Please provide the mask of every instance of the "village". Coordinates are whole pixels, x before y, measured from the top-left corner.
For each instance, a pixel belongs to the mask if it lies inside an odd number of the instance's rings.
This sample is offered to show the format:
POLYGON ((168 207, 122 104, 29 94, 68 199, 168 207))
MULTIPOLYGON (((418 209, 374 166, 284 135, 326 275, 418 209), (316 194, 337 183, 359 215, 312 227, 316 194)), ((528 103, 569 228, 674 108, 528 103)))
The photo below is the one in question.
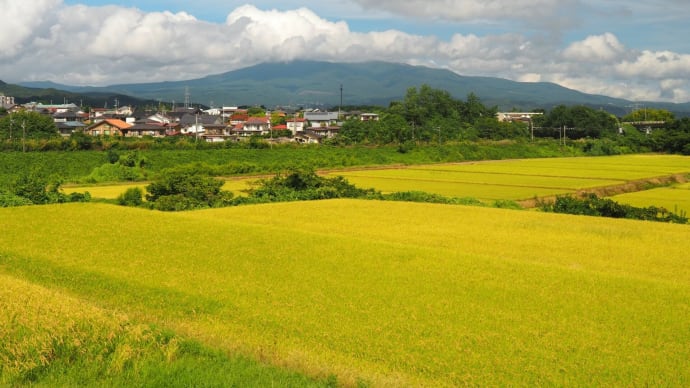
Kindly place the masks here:
POLYGON ((152 110, 142 109, 127 105, 119 106, 116 100, 113 108, 91 108, 85 109, 75 103, 47 104, 32 102, 24 104, 15 104, 15 98, 2 95, 0 99, 0 106, 10 114, 20 111, 32 111, 52 117, 60 136, 68 137, 77 132, 96 137, 107 136, 131 138, 138 137, 158 137, 185 136, 208 142, 239 141, 246 140, 254 136, 266 137, 268 141, 278 142, 319 143, 326 139, 336 136, 345 120, 379 121, 379 114, 356 111, 322 111, 318 109, 290 110, 277 109, 272 111, 258 107, 250 108, 241 108, 235 106, 205 109, 193 106, 187 101, 184 106, 152 110))

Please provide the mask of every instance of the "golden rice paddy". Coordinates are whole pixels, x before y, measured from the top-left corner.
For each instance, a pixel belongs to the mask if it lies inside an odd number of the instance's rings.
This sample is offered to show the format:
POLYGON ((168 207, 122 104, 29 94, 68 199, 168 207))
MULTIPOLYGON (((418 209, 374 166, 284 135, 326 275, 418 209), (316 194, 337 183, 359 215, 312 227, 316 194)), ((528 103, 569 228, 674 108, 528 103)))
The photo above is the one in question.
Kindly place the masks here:
MULTIPOLYGON (((352 200, 333 200, 260 205, 179 213, 165 213, 93 203, 0 209, 0 276, 5 280, 38 286, 37 301, 44 292, 63 292, 96 308, 127 315, 136 322, 153 323, 231 354, 241 354, 317 377, 336 374, 340 383, 353 385, 363 381, 374 386, 547 385, 685 386, 690 382, 690 262, 687 257, 688 226, 475 207, 352 200)), ((53 298, 45 298, 46 308, 56 308, 53 298)), ((26 319, 44 326, 40 317, 26 319)), ((0 315, 4 323, 14 318, 0 315)))

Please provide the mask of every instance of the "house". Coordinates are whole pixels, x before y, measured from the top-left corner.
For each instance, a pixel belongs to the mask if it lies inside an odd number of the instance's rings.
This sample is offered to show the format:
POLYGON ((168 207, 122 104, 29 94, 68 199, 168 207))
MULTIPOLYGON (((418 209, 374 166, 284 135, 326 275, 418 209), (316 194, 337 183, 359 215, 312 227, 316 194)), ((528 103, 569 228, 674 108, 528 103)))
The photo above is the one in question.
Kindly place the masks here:
POLYGON ((265 135, 270 133, 271 129, 270 120, 266 117, 249 117, 245 122, 241 123, 235 124, 230 131, 231 134, 235 136, 244 137, 258 135, 265 135))
POLYGON ((82 112, 72 111, 66 111, 64 112, 56 113, 52 115, 53 119, 55 123, 66 122, 84 122, 88 118, 88 114, 82 112))
POLYGON ((85 133, 94 136, 123 136, 123 131, 132 125, 118 119, 106 119, 93 124, 86 129, 85 133))
POLYGON ((286 123, 287 129, 291 131, 293 136, 294 136, 304 131, 306 127, 306 120, 303 118, 292 118, 286 121, 286 123))
POLYGON ((359 115, 361 121, 379 121, 379 115, 374 113, 363 113, 359 115))
POLYGON ((309 132, 304 132, 297 134, 294 138, 295 142, 306 144, 317 144, 321 142, 322 137, 316 134, 309 132))
POLYGON ((230 117, 239 110, 238 107, 232 106, 224 106, 220 109, 221 111, 221 116, 224 118, 228 118, 230 117))
POLYGON ((227 125, 220 123, 222 124, 204 124, 204 132, 201 136, 208 142, 220 142, 224 141, 228 139, 232 136, 227 125))
POLYGON ((77 121, 66 121, 62 122, 55 122, 56 126, 61 136, 65 137, 69 137, 75 132, 79 132, 83 131, 86 126, 84 123, 77 121))
POLYGON ((244 111, 237 111, 230 116, 229 120, 229 124, 234 127, 235 126, 239 124, 243 124, 249 119, 249 115, 244 111))
POLYGON ((147 115, 144 120, 147 122, 153 123, 166 124, 170 124, 171 122, 170 118, 160 113, 156 113, 151 115, 147 115))
POLYGON ((339 132, 340 128, 339 126, 327 126, 325 127, 312 127, 307 129, 307 132, 318 135, 322 138, 332 138, 336 136, 339 132))
POLYGON ((15 98, 10 96, 5 96, 4 94, 0 93, 0 108, 8 109, 12 108, 15 104, 15 98))
POLYGON ((78 111, 80 108, 73 103, 57 104, 46 104, 31 102, 23 106, 28 110, 42 112, 49 114, 61 113, 71 111, 78 111))
POLYGON ((260 134, 260 135, 269 134, 271 129, 270 121, 268 117, 250 117, 244 124, 244 131, 247 131, 260 134))
POLYGON ((123 135, 125 137, 141 137, 145 136, 160 137, 165 137, 168 130, 169 130, 169 126, 164 124, 153 122, 135 122, 132 126, 122 129, 123 135))
POLYGON ((304 119, 308 121, 311 127, 325 127, 337 124, 339 119, 337 112, 304 112, 304 119))
POLYGON ((221 116, 214 116, 206 114, 185 114, 180 118, 179 123, 183 134, 193 134, 195 135, 204 133, 207 127, 214 126, 221 126, 221 128, 225 128, 221 116))
POLYGON ((534 116, 542 115, 544 113, 536 112, 497 112, 496 115, 498 122, 512 122, 516 121, 525 122, 530 122, 534 116))

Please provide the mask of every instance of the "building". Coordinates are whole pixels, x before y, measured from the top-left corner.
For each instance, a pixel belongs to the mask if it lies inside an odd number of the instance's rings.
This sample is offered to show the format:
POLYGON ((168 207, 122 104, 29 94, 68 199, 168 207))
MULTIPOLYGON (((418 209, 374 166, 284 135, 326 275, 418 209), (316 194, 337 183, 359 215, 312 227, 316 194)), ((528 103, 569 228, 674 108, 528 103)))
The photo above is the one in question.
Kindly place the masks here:
POLYGON ((10 96, 5 96, 4 94, 0 93, 0 108, 9 109, 15 105, 15 98, 10 96))
POLYGON ((379 115, 375 113, 363 113, 359 115, 361 121, 379 121, 379 115))
POLYGON ((523 122, 527 122, 532 121, 533 117, 543 115, 543 113, 537 112, 498 112, 496 115, 498 121, 503 122, 513 122, 518 121, 523 122))
POLYGON ((291 131, 292 135, 295 136, 300 133, 301 133, 305 130, 306 126, 306 120, 303 118, 291 118, 286 121, 286 125, 287 129, 291 131))
POLYGON ((326 127, 338 124, 339 116, 337 112, 304 112, 304 119, 310 123, 310 127, 326 127))
POLYGON ((93 124, 86 129, 85 133, 94 136, 123 136, 126 129, 132 126, 132 125, 118 119, 106 119, 93 124))

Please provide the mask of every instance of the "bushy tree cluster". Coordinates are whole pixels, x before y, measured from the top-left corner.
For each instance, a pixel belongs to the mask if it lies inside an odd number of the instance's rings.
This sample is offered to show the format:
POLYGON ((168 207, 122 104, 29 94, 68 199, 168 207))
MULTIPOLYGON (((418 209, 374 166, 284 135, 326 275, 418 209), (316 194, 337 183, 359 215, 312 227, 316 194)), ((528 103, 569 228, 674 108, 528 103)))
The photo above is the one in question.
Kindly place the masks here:
POLYGON ((604 198, 600 198, 594 194, 589 194, 583 198, 579 198, 568 195, 564 196, 558 196, 554 202, 543 202, 539 206, 542 211, 570 214, 633 219, 665 222, 680 223, 684 224, 688 223, 688 218, 683 214, 676 214, 665 209, 652 206, 641 208, 619 203, 610 199, 604 198))
POLYGON ((554 137, 554 130, 558 130, 564 127, 569 129, 568 138, 572 139, 588 137, 591 138, 599 138, 614 135, 618 133, 619 123, 618 119, 613 115, 603 110, 598 110, 585 106, 580 105, 576 106, 570 106, 560 105, 540 116, 535 116, 534 121, 534 126, 540 128, 535 134, 547 137, 554 137))
POLYGON ((30 172, 19 175, 15 181, 6 189, 0 189, 0 207, 4 207, 28 205, 37 205, 72 202, 88 202, 91 198, 89 193, 75 193, 66 194, 61 191, 62 181, 56 177, 50 179, 35 171, 30 172))
POLYGON ((148 173, 144 168, 148 163, 147 158, 135 150, 131 152, 121 155, 114 149, 109 149, 106 154, 108 162, 94 169, 84 180, 89 183, 123 181, 140 181, 146 179, 148 173))
POLYGON ((361 189, 350 183, 343 176, 329 177, 320 176, 311 168, 292 168, 271 178, 259 181, 259 185, 248 192, 250 202, 271 202, 328 199, 337 198, 363 198, 379 194, 374 189, 361 189))
POLYGON ((470 93, 465 101, 453 98, 447 91, 432 88, 428 85, 423 85, 419 88, 409 88, 404 99, 391 103, 388 109, 380 112, 380 121, 370 121, 348 120, 343 124, 338 141, 345 143, 360 143, 383 144, 413 142, 433 142, 442 143, 447 141, 472 140, 479 137, 492 138, 505 138, 518 134, 526 136, 526 126, 522 124, 499 124, 496 118, 496 108, 487 108, 476 95, 470 93))
MULTIPOLYGON (((168 211, 175 211, 228 206, 231 202, 233 197, 232 192, 221 190, 224 181, 208 175, 192 166, 187 166, 164 170, 158 178, 146 187, 146 199, 153 209, 168 211)), ((139 202, 136 198, 136 193, 125 193, 130 196, 129 202, 139 202)))
POLYGON ((0 118, 0 140, 15 142, 19 142, 23 139, 28 140, 58 138, 59 134, 56 126, 52 118, 37 112, 27 111, 20 111, 0 118))

